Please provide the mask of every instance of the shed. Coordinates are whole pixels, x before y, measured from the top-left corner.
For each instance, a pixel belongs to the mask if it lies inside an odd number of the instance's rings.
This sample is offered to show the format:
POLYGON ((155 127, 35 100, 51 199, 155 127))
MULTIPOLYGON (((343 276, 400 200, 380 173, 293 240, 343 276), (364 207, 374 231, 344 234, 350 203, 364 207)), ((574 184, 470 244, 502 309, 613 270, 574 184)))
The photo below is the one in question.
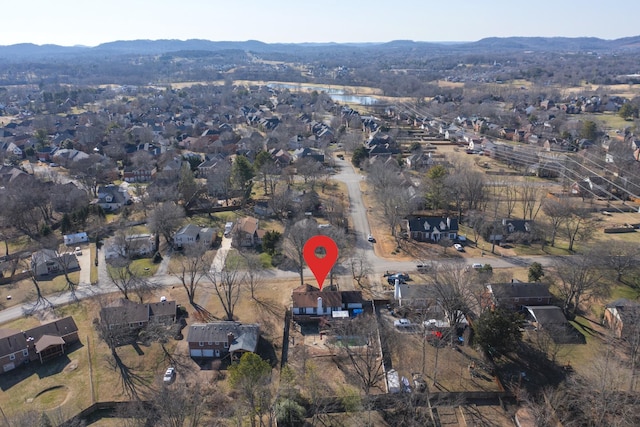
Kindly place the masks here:
POLYGON ((89 240, 88 236, 86 232, 82 232, 78 233, 65 235, 63 236, 65 245, 74 245, 80 243, 85 243, 89 241, 89 240))

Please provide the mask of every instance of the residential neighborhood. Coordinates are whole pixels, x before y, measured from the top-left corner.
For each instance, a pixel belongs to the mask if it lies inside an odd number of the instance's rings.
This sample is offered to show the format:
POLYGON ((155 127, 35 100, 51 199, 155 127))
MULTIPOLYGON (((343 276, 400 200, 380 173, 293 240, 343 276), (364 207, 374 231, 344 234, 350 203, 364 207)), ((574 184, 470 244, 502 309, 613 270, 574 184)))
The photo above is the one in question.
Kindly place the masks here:
MULTIPOLYGON (((0 86, 0 292, 1 404, 9 425, 22 417, 59 417, 58 425, 80 425, 94 418, 159 426, 182 411, 193 425, 484 425, 510 426, 536 413, 535 425, 613 425, 618 416, 633 426, 637 403, 638 286, 640 188, 633 154, 638 145, 633 111, 620 115, 638 102, 633 84, 553 92, 533 77, 503 81, 500 75, 514 66, 494 59, 479 69, 474 63, 449 69, 420 97, 399 96, 411 85, 412 66, 397 75, 397 89, 375 76, 360 76, 382 87, 339 86, 361 102, 340 102, 329 83, 363 72, 351 66, 267 60, 240 50, 205 59, 195 50, 158 54, 159 68, 168 60, 193 78, 204 65, 221 78, 168 83, 156 80, 71 86, 49 83, 0 86), (318 235, 330 238, 339 249, 322 282, 304 246, 318 235), (316 81, 308 87, 239 76, 290 75, 291 69, 316 81), (578 408, 600 406, 603 416, 598 423, 578 408), (602 380, 611 386, 606 393, 595 386, 602 380)), ((320 245, 312 255, 324 260, 330 250, 320 245)))

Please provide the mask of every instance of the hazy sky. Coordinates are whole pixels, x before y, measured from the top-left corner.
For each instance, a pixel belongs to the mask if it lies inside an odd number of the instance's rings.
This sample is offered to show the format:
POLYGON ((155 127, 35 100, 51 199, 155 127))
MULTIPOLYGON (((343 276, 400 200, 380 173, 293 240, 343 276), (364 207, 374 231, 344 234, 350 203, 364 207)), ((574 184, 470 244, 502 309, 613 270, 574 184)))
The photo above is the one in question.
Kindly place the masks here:
POLYGON ((39 44, 80 45, 94 46, 109 41, 143 39, 204 39, 216 41, 242 41, 252 39, 269 43, 284 42, 384 42, 394 40, 435 41, 475 41, 485 37, 530 36, 562 36, 571 37, 588 36, 610 39, 639 35, 640 29, 637 24, 640 13, 640 1, 636 0, 539 0, 527 1, 505 0, 459 0, 455 1, 413 0, 396 1, 392 0, 225 0, 28 0, 4 2, 1 8, 0 45, 28 42, 39 44))

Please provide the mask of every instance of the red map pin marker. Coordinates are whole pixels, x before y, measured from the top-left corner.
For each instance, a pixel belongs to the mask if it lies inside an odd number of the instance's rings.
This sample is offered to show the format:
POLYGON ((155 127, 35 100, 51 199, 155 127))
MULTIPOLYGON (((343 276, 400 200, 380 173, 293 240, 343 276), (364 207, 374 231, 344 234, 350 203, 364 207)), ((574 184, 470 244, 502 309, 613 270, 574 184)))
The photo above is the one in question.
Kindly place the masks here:
POLYGON ((303 256, 305 260, 315 277, 319 286, 320 290, 322 290, 324 280, 334 265, 338 258, 338 248, 334 240, 327 236, 321 235, 317 235, 310 238, 305 244, 303 250, 303 256), (324 248, 325 252, 325 256, 322 258, 317 257, 316 250, 320 247, 324 248))

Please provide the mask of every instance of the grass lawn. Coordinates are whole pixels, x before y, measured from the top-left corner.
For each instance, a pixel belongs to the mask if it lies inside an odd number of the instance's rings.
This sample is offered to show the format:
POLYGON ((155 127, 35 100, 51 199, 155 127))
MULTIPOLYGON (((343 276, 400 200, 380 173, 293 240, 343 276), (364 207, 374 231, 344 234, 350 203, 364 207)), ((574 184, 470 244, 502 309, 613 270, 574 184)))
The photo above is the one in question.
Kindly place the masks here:
POLYGON ((133 260, 131 264, 131 270, 137 274, 142 277, 150 277, 154 275, 157 271, 160 265, 159 263, 154 263, 152 258, 140 258, 142 259, 133 260))
MULTIPOLYGON (((3 392, 0 396, 0 405, 8 416, 29 410, 47 411, 54 420, 65 419, 77 413, 91 404, 94 393, 96 400, 124 400, 129 398, 123 389, 122 370, 117 368, 109 349, 99 337, 93 325, 93 321, 97 316, 100 306, 94 301, 86 300, 79 304, 73 304, 55 309, 57 318, 72 315, 78 327, 80 342, 68 349, 67 354, 42 365, 35 363, 23 368, 18 369, 7 375, 0 376, 0 387, 3 392)), ((136 388, 142 395, 161 386, 161 374, 169 363, 165 357, 165 353, 159 344, 155 343, 148 346, 122 346, 117 349, 117 353, 136 388)), ((30 317, 19 319, 2 327, 25 329, 36 326, 40 323, 37 318, 30 317)), ((165 346, 171 355, 178 342, 171 339, 165 346)))
MULTIPOLYGON (((18 239, 13 239, 8 242, 9 252, 11 254, 16 253, 14 252, 20 251, 28 247, 30 242, 31 241, 29 237, 23 235, 17 238, 18 239)), ((6 256, 6 248, 4 242, 0 246, 0 256, 6 256)))
MULTIPOLYGON (((35 301, 36 293, 34 285, 31 279, 24 279, 16 282, 0 286, 0 309, 2 309, 26 302, 35 301)), ((64 275, 60 275, 47 280, 38 280, 39 286, 43 295, 49 295, 67 290, 67 284, 64 275)), ((78 284, 80 276, 80 271, 69 272, 69 279, 78 284)))
MULTIPOLYGON (((67 354, 41 365, 38 361, 16 370, 9 374, 0 376, 0 388, 4 391, 0 396, 0 404, 9 417, 13 414, 28 410, 45 411, 51 414, 51 419, 68 418, 91 404, 91 387, 89 379, 89 359, 88 350, 93 342, 94 332, 91 323, 92 317, 89 313, 85 304, 75 304, 58 309, 56 313, 58 317, 72 315, 79 329, 80 342, 67 349, 67 354)), ((3 326, 5 327, 26 329, 40 324, 37 318, 24 318, 3 326)))
POLYGON ((562 346, 558 358, 558 363, 563 365, 569 363, 578 373, 587 373, 591 366, 596 355, 600 353, 605 344, 604 340, 605 336, 599 329, 599 325, 594 325, 592 321, 582 316, 577 316, 574 321, 570 322, 577 330, 585 336, 586 340, 586 344, 575 344, 562 346))

